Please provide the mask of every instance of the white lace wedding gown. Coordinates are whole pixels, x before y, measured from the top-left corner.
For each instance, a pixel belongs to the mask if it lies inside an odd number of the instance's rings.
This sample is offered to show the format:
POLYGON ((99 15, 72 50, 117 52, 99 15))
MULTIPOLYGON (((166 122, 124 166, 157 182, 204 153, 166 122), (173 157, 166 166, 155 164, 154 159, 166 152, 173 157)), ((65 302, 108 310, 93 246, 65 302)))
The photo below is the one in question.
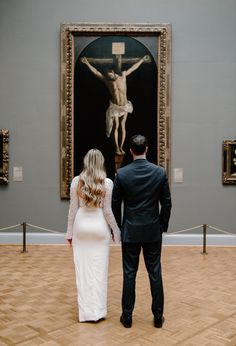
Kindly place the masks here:
POLYGON ((109 251, 109 245, 111 238, 111 232, 110 227, 112 228, 116 242, 120 242, 120 231, 117 225, 111 209, 111 199, 113 186, 113 182, 107 178, 105 180, 105 195, 102 208, 98 208, 86 207, 82 199, 78 198, 77 191, 79 175, 72 180, 70 192, 70 204, 68 218, 68 225, 66 239, 72 239, 74 263, 75 267, 79 316, 79 321, 96 321, 106 316, 107 312, 107 295, 108 273, 109 251))

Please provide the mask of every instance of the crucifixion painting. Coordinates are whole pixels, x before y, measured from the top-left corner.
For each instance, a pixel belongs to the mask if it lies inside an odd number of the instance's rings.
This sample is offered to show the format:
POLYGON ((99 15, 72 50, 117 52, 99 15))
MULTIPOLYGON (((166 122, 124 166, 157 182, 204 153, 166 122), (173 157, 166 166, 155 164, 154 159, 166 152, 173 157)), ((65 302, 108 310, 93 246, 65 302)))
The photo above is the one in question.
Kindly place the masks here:
POLYGON ((60 55, 61 59, 60 98, 60 138, 61 142, 60 179, 61 198, 68 198, 70 185, 72 178, 80 173, 83 167, 83 158, 88 151, 93 148, 99 149, 104 154, 107 177, 113 180, 119 167, 124 166, 132 162, 132 156, 129 149, 129 139, 134 135, 139 133, 148 138, 149 146, 146 159, 155 164, 161 164, 169 170, 169 149, 171 67, 171 25, 159 23, 138 24, 132 23, 61 23, 61 44, 60 55))
POLYGON ((130 75, 142 65, 140 64, 151 62, 149 55, 145 55, 140 58, 126 58, 122 59, 122 55, 125 54, 125 42, 112 42, 112 51, 113 59, 95 58, 90 58, 82 57, 81 62, 86 65, 91 72, 105 84, 109 91, 110 97, 109 105, 106 111, 106 135, 109 139, 113 130, 114 139, 116 148, 116 155, 121 156, 125 154, 123 147, 126 137, 126 122, 128 114, 133 112, 133 104, 127 97, 127 77, 130 75), (109 69, 104 73, 100 72, 94 65, 111 63, 112 62, 116 69, 109 69), (122 70, 122 65, 123 63, 131 65, 126 70, 122 70))

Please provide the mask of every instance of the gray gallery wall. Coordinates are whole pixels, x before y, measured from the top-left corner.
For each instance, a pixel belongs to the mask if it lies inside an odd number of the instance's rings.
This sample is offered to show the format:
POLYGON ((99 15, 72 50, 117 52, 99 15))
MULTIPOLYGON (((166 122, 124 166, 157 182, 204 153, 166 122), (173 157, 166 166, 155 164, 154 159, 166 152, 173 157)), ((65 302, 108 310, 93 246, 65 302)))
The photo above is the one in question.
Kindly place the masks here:
POLYGON ((221 182, 222 150, 222 140, 236 138, 236 47, 235 43, 236 23, 236 0, 122 0, 118 1, 106 0, 0 0, 0 128, 7 128, 10 132, 10 181, 8 186, 0 186, 0 227, 13 225, 25 221, 29 223, 60 231, 65 231, 68 206, 69 201, 61 200, 59 195, 60 115, 60 22, 168 23, 172 23, 172 82, 171 159, 173 209, 170 232, 206 223, 236 233, 236 186, 223 186, 221 182), (12 178, 14 165, 23 167, 23 182, 15 182, 12 178), (173 178, 173 168, 183 168, 184 179, 183 183, 174 183, 173 178))

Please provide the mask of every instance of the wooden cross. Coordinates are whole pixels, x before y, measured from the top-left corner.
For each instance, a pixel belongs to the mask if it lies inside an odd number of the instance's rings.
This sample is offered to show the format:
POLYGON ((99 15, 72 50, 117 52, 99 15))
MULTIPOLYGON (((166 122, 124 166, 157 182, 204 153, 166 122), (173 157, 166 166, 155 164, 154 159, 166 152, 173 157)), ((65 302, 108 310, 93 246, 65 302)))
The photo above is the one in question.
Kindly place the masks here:
MULTIPOLYGON (((140 59, 141 58, 123 58, 122 60, 122 55, 126 54, 125 53, 125 43, 123 42, 112 42, 112 52, 113 58, 87 58, 88 61, 92 64, 106 66, 110 64, 113 64, 116 70, 115 72, 119 74, 120 73, 122 72, 122 63, 126 63, 133 64, 137 63, 140 59)), ((144 61, 144 63, 147 63, 151 61, 149 59, 148 61, 144 61)))

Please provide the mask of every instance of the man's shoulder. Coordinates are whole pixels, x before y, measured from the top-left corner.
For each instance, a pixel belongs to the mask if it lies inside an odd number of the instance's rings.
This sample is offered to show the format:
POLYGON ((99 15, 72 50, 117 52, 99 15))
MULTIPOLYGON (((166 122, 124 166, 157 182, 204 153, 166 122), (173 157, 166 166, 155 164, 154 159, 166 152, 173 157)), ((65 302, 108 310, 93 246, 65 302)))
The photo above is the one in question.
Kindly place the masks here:
POLYGON ((150 164, 150 168, 154 171, 152 172, 156 172, 156 174, 160 177, 164 177, 166 174, 165 168, 162 166, 151 163, 150 164))
POLYGON ((153 169, 164 173, 165 171, 164 167, 150 162, 148 161, 150 167, 153 168, 153 169))
POLYGON ((146 161, 146 168, 147 172, 148 172, 155 175, 159 177, 159 178, 162 177, 164 178, 165 174, 166 176, 166 171, 164 167, 160 165, 156 164, 153 163, 147 160, 146 161))
POLYGON ((133 167, 132 163, 130 163, 122 167, 117 170, 117 178, 122 180, 124 177, 124 179, 130 175, 131 173, 132 175, 132 169, 133 171, 132 165, 133 167))
POLYGON ((130 168, 131 170, 133 166, 133 162, 130 163, 122 167, 117 170, 117 174, 122 174, 130 170, 130 168))

